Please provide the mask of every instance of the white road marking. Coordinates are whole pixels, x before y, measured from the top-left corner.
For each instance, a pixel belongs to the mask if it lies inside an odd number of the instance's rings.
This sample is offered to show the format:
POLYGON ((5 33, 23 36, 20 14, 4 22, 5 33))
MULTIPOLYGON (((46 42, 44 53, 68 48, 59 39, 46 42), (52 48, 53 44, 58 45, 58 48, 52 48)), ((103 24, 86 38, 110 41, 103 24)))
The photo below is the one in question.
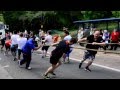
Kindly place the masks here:
MULTIPOLYGON (((92 63, 92 65, 100 67, 111 70, 115 71, 120 72, 120 70, 115 68, 113 68, 106 66, 94 63, 92 63)), ((80 62, 81 60, 73 58, 69 58, 72 60, 80 62)), ((48 54, 50 54, 49 51, 48 54)), ((86 60, 85 63, 87 63, 86 60)))
POLYGON ((4 67, 3 65, 3 69, 5 67, 9 67, 9 65, 5 65, 4 67))
MULTIPOLYGON (((120 70, 118 69, 113 68, 106 66, 94 63, 92 63, 92 65, 104 68, 115 71, 120 72, 120 70)), ((73 58, 69 58, 72 60, 80 62, 81 60, 73 58)), ((87 63, 86 61, 85 63, 87 63)))
POLYGON ((1 57, 0 60, 2 60, 1 57))

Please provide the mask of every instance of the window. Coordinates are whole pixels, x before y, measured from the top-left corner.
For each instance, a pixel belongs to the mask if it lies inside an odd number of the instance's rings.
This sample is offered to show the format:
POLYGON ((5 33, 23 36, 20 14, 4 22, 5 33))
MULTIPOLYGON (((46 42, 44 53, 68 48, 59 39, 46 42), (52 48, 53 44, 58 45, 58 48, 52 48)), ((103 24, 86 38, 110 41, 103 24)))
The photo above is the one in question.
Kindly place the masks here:
POLYGON ((0 24, 0 30, 3 29, 4 29, 4 24, 0 24))

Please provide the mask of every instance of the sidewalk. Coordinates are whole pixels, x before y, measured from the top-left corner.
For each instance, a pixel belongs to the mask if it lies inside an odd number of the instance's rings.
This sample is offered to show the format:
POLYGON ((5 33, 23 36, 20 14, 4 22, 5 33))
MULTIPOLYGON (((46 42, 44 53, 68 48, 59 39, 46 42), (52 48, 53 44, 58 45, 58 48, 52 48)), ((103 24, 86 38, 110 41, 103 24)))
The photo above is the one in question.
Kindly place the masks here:
MULTIPOLYGON (((108 53, 104 54, 103 52, 98 52, 96 56, 96 58, 94 62, 95 63, 101 65, 102 65, 113 68, 118 69, 120 70, 120 61, 119 57, 120 59, 120 54, 116 54, 108 53)), ((78 60, 82 60, 84 52, 84 50, 78 49, 74 49, 71 54, 70 57, 71 58, 77 59, 78 60)), ((50 47, 48 51, 50 54, 51 52, 55 47, 50 47)), ((37 50, 39 51, 40 54, 41 49, 37 50)), ((77 45, 76 45, 74 46, 81 47, 77 45)), ((120 48, 117 49, 120 50, 120 48)))

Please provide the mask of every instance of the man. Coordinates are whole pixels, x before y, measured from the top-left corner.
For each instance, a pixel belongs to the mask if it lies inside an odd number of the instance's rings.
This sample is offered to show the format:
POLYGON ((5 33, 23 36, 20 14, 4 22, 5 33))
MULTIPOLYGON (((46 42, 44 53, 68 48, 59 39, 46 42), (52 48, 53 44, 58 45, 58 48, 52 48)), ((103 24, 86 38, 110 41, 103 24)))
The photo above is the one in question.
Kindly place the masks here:
POLYGON ((57 75, 54 73, 54 70, 60 66, 61 64, 60 58, 62 57, 63 53, 65 53, 69 51, 70 47, 69 45, 71 45, 77 42, 76 39, 73 38, 69 41, 63 40, 59 42, 59 45, 58 43, 54 44, 52 45, 54 45, 58 44, 56 48, 51 52, 50 61, 50 62, 52 65, 52 66, 48 68, 48 70, 43 74, 45 75, 43 75, 46 80, 48 78, 49 79, 51 78, 47 75, 50 73, 53 75, 57 75))
POLYGON ((18 60, 20 60, 20 58, 22 51, 22 47, 26 44, 27 40, 27 38, 23 37, 23 33, 20 33, 20 36, 17 41, 18 41, 18 60))
POLYGON ((18 46, 17 38, 18 40, 19 36, 19 34, 18 36, 17 31, 14 31, 14 33, 11 37, 11 42, 12 40, 11 47, 11 52, 14 58, 13 60, 15 61, 16 59, 17 61, 16 54, 18 46))
MULTIPOLYGON (((65 63, 66 56, 67 57, 68 57, 67 61, 69 64, 69 56, 73 49, 74 48, 69 48, 71 49, 67 52, 63 54, 63 63, 65 63)), ((65 40, 70 41, 72 39, 71 34, 70 36, 68 31, 63 32, 65 33, 64 41, 65 40)), ((74 45, 70 46, 73 47, 73 46, 74 45)))
MULTIPOLYGON (((111 33, 110 40, 111 38, 111 43, 119 43, 120 39, 120 35, 118 31, 116 30, 118 29, 113 29, 115 30, 111 33)), ((112 44, 110 50, 117 50, 118 44, 112 44)))
MULTIPOLYGON (((78 31, 78 35, 77 39, 79 40, 79 39, 83 38, 84 34, 84 29, 82 28, 81 27, 78 31)), ((84 44, 80 43, 81 46, 84 44)))
POLYGON ((26 69, 31 70, 29 69, 33 69, 28 65, 30 65, 32 53, 32 50, 37 50, 43 45, 41 45, 37 47, 36 48, 34 44, 35 38, 30 38, 23 47, 22 49, 23 57, 23 58, 20 62, 19 60, 19 64, 20 68, 26 61, 26 69))
MULTIPOLYGON (((86 48, 89 49, 94 49, 98 50, 99 46, 104 46, 105 44, 102 39, 102 37, 100 37, 100 31, 95 31, 95 33, 94 34, 87 37, 88 38, 79 39, 78 42, 79 43, 83 41, 87 41, 89 44, 86 45, 86 48), (91 43, 91 44, 90 45, 90 43, 91 43)), ((82 64, 86 59, 90 59, 87 64, 85 68, 85 70, 90 71, 91 71, 89 68, 89 67, 92 63, 95 58, 95 57, 97 53, 97 51, 87 50, 85 50, 84 56, 82 61, 80 62, 79 67, 80 69, 82 64)))
POLYGON ((45 46, 42 47, 42 58, 46 57, 48 49, 49 49, 49 47, 53 42, 52 36, 51 33, 52 35, 51 30, 48 30, 47 35, 45 38, 45 40, 43 40, 45 46))

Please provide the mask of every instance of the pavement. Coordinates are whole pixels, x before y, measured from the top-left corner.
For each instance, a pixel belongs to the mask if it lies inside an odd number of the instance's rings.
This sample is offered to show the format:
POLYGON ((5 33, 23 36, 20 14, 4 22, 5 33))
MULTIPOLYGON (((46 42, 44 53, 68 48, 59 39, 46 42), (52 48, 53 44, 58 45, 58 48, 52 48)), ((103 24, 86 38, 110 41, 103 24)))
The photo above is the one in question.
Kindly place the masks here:
MULTIPOLYGON (((70 56, 70 63, 68 64, 63 64, 58 68, 57 68, 55 72, 57 76, 54 78, 52 79, 119 79, 120 77, 120 56, 117 54, 104 54, 100 52, 98 53, 94 62, 90 67, 92 70, 92 72, 85 71, 83 68, 85 66, 85 62, 80 70, 79 68, 78 68, 80 60, 82 60, 82 57, 84 52, 83 50, 75 49, 74 49, 70 56)), ((49 62, 49 56, 50 52, 56 47, 50 47, 48 52, 48 57, 44 58, 41 58, 41 51, 40 49, 37 51, 33 53, 32 58, 31 64, 32 70, 27 70, 23 67, 24 68, 20 68, 17 61, 13 61, 13 56, 12 58, 10 51, 8 56, 4 56, 4 53, 2 52, 0 52, 0 79, 43 79, 42 75, 47 69, 51 64, 49 62)))

